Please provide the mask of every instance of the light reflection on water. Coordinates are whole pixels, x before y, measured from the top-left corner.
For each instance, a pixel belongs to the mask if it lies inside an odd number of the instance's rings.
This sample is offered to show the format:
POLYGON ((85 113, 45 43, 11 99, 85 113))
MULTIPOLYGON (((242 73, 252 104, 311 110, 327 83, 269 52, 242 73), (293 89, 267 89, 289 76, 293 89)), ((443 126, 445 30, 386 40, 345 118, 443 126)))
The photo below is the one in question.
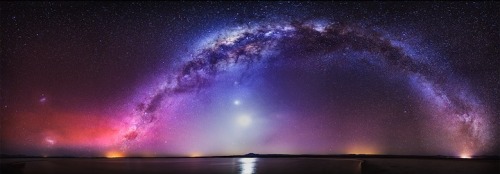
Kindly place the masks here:
POLYGON ((240 164, 240 174, 251 174, 255 173, 256 163, 258 159, 256 158, 241 158, 238 160, 240 164))

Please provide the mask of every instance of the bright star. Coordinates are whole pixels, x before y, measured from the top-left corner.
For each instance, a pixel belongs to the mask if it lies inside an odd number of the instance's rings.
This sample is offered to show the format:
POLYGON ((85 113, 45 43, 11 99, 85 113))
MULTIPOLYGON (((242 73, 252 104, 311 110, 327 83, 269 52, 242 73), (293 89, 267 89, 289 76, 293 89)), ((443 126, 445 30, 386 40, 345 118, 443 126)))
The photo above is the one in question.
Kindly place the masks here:
POLYGON ((234 100, 233 104, 236 105, 240 105, 241 104, 239 100, 234 100))

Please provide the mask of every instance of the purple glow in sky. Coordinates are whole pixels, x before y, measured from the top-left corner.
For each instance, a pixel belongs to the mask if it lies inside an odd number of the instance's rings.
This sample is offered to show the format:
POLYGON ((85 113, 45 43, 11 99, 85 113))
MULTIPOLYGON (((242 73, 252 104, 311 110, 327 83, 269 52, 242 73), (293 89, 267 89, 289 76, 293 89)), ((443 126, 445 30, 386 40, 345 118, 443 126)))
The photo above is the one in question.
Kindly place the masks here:
POLYGON ((21 2, 15 3, 2 3, 5 11, 2 16, 3 35, 2 90, 1 152, 15 154, 97 156, 179 156, 226 155, 254 153, 321 154, 399 154, 422 155, 465 155, 498 154, 499 94, 499 37, 497 3, 385 3, 381 2, 359 3, 285 3, 217 2, 169 3, 165 2, 135 3, 107 3, 21 2))

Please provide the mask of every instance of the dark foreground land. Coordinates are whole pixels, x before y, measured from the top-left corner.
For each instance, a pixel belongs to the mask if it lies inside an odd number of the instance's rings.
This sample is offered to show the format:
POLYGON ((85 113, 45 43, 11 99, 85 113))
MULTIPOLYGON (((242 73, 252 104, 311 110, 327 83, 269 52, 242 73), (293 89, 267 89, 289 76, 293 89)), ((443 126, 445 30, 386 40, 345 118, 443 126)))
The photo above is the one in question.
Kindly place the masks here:
POLYGON ((434 158, 322 158, 306 157, 282 158, 230 157, 223 158, 116 158, 112 159, 100 158, 1 158, 1 174, 14 173, 24 173, 28 174, 35 173, 93 173, 98 174, 103 173, 243 173, 247 174, 254 173, 349 173, 353 174, 364 173, 424 173, 428 174, 435 173, 474 174, 487 173, 496 174, 500 173, 500 160, 496 159, 456 159, 434 158))

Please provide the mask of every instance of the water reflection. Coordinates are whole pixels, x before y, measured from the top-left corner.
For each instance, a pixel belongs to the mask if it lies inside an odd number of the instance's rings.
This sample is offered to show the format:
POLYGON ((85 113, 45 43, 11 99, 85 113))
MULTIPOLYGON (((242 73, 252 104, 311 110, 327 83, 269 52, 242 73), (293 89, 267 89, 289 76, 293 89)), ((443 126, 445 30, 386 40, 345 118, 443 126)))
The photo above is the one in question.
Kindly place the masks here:
POLYGON ((251 174, 255 173, 256 163, 258 159, 256 158, 241 158, 238 160, 240 164, 240 174, 251 174))

